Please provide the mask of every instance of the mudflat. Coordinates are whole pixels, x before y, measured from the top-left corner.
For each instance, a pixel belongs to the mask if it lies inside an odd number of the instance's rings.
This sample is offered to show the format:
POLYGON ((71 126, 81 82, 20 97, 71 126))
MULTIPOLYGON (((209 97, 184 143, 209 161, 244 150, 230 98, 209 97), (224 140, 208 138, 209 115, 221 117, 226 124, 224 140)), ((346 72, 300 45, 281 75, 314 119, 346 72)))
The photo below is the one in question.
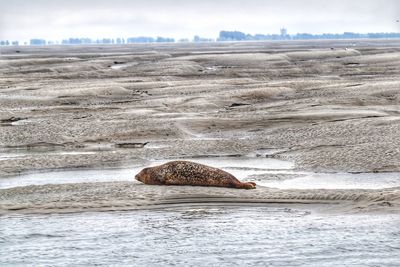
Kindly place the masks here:
MULTIPOLYGON (((166 44, 86 46, 5 47, 1 49, 0 68, 0 177, 14 176, 20 173, 61 169, 115 166, 130 164, 140 165, 154 159, 163 160, 216 156, 234 156, 253 155, 293 161, 297 170, 319 172, 400 172, 400 40, 361 40, 333 41, 246 42, 232 43, 166 44)), ((17 210, 16 206, 26 204, 22 192, 40 195, 41 190, 63 189, 65 185, 50 185, 40 187, 34 186, 0 190, 2 209, 17 210)), ((251 192, 242 192, 225 189, 174 187, 163 189, 157 186, 154 190, 188 191, 195 195, 197 191, 208 196, 232 194, 248 199, 250 194, 265 194, 254 199, 270 198, 271 189, 261 188, 251 192)), ((400 192, 398 188, 370 191, 375 201, 382 192, 379 208, 398 209, 400 192)), ((113 186, 119 188, 130 188, 138 196, 145 187, 133 182, 131 186, 111 183, 91 183, 90 188, 113 186)), ((84 195, 93 190, 84 190, 84 184, 74 184, 76 191, 84 195)), ((306 199, 317 192, 298 192, 297 199, 306 199)), ((331 200, 335 194, 333 189, 321 198, 331 200)), ((65 189, 64 196, 71 196, 73 191, 65 189)), ((126 179, 133 181, 134 173, 126 179)), ((349 192, 335 192, 348 196, 349 192)), ((357 197, 365 193, 361 189, 357 197)))

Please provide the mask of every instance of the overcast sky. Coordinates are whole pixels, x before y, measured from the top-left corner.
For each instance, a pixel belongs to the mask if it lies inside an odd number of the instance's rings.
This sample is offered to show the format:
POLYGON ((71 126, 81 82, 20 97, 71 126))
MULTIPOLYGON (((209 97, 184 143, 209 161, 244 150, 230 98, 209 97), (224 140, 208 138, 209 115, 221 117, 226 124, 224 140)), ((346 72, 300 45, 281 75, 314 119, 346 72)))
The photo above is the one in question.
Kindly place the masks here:
POLYGON ((205 37, 216 38, 220 30, 237 30, 252 34, 259 33, 279 33, 280 27, 286 27, 289 33, 307 32, 312 33, 328 32, 333 33, 341 33, 345 31, 362 32, 395 32, 400 31, 400 24, 395 21, 400 18, 400 0, 259 0, 145 0, 141 1, 133 0, 0 0, 0 39, 19 40, 26 40, 34 37, 57 40, 69 37, 89 37, 93 38, 112 37, 149 36, 167 36, 177 38, 191 38, 196 34, 205 37))

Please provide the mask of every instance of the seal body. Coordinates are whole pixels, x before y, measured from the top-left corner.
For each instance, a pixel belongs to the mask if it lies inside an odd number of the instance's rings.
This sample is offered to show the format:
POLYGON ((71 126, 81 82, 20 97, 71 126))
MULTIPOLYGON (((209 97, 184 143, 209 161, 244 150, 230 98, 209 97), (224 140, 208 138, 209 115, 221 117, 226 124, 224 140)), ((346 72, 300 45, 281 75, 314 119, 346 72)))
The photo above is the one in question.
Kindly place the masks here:
POLYGON ((220 169, 188 161, 172 161, 162 165, 146 168, 141 171, 135 176, 136 180, 140 181, 146 184, 157 185, 181 185, 204 186, 226 187, 244 189, 255 189, 256 184, 252 182, 244 183, 241 182, 232 175, 220 169))

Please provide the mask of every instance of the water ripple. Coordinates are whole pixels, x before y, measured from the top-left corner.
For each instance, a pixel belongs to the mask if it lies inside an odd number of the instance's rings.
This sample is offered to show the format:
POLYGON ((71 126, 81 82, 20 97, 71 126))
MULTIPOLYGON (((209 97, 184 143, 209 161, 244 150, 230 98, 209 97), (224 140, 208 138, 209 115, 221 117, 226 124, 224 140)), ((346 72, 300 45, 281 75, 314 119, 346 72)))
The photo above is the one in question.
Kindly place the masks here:
POLYGON ((265 266, 268 262, 269 266, 341 266, 345 265, 376 266, 395 266, 400 260, 399 242, 396 237, 400 235, 400 215, 384 215, 380 216, 362 215, 317 215, 304 210, 258 207, 193 207, 170 208, 163 210, 144 210, 132 212, 94 213, 31 216, 2 216, 0 265, 26 265, 57 266, 85 265, 186 266, 265 266))

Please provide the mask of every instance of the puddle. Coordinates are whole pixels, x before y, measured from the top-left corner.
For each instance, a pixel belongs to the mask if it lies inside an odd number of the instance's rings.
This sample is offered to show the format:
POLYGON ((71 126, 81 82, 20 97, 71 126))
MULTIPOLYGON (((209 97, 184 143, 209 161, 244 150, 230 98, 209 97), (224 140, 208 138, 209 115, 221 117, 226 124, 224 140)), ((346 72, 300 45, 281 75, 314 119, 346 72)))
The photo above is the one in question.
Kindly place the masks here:
POLYGON ((210 67, 206 67, 202 70, 204 74, 205 73, 208 74, 212 73, 216 73, 219 69, 219 67, 215 66, 208 66, 210 67))
POLYGON ((119 70, 127 67, 134 66, 138 65, 140 63, 136 62, 131 62, 129 63, 120 63, 112 65, 110 68, 115 70, 119 70))
POLYGON ((301 177, 279 181, 260 181, 259 184, 264 186, 273 187, 281 189, 361 189, 380 189, 400 186, 400 173, 394 172, 396 173, 361 173, 357 174, 349 173, 308 173, 301 177))
POLYGON ((78 169, 58 171, 32 173, 9 177, 0 179, 0 189, 9 188, 20 186, 34 185, 55 184, 73 183, 96 182, 125 181, 134 180, 134 176, 141 168, 137 167, 137 168, 116 169, 78 169))
POLYGON ((145 147, 149 149, 155 149, 166 148, 170 147, 170 145, 165 143, 151 142, 145 145, 145 147))
POLYGON ((12 126, 21 126, 31 124, 33 121, 34 123, 34 120, 28 119, 20 119, 22 120, 15 121, 9 124, 12 126))

